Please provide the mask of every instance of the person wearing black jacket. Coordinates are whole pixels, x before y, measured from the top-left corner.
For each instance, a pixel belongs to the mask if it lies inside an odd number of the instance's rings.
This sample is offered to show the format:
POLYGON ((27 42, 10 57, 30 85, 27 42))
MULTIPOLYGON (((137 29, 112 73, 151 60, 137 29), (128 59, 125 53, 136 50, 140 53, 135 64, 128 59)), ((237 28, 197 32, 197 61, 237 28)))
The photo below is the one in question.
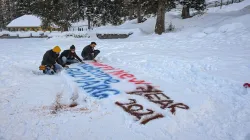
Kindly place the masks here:
POLYGON ((61 51, 60 47, 59 46, 55 46, 53 49, 46 51, 46 52, 43 57, 43 59, 41 63, 41 65, 45 68, 41 70, 43 70, 43 73, 52 75, 53 74, 61 71, 62 67, 61 65, 57 64, 57 60, 59 55, 61 51))
POLYGON ((95 46, 96 48, 96 43, 95 42, 91 42, 91 44, 87 46, 83 49, 81 54, 83 58, 83 60, 95 60, 95 57, 101 52, 98 50, 94 50, 95 46))
POLYGON ((75 52, 75 47, 76 46, 72 45, 69 50, 64 50, 59 57, 60 64, 61 63, 64 67, 66 64, 70 64, 75 63, 82 62, 82 61, 75 52))

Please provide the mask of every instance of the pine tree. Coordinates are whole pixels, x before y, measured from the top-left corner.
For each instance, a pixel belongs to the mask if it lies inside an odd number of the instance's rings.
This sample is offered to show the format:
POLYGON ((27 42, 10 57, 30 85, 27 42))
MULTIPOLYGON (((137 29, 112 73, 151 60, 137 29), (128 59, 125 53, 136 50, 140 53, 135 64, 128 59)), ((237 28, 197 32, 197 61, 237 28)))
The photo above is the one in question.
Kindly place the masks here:
POLYGON ((33 7, 35 3, 35 1, 31 0, 18 0, 16 1, 17 11, 17 15, 18 17, 26 14, 32 14, 33 10, 34 10, 34 7, 33 7))
POLYGON ((93 23, 96 25, 105 25, 107 24, 118 25, 122 23, 122 17, 123 19, 126 15, 124 14, 126 10, 124 5, 123 0, 99 0, 99 2, 95 4, 97 6, 94 9, 94 13, 92 19, 93 17, 93 23))
MULTIPOLYGON (((142 17, 146 15, 150 15, 151 14, 156 15, 156 14, 158 10, 158 0, 131 0, 131 3, 134 5, 131 7, 136 7, 137 14, 136 14, 138 19, 138 23, 142 22, 142 17)), ((164 2, 165 8, 165 9, 170 10, 173 8, 175 8, 175 5, 174 0, 164 0, 161 2, 164 2)))
POLYGON ((4 0, 0 0, 0 31, 3 29, 5 24, 4 19, 4 12, 3 14, 4 9, 3 6, 4 8, 3 1, 4 0))
POLYGON ((2 5, 2 9, 3 19, 4 27, 9 23, 15 18, 14 15, 15 15, 14 10, 13 8, 14 4, 12 0, 3 0, 2 3, 3 7, 2 5))
POLYGON ((182 13, 182 17, 183 19, 192 17, 190 15, 190 11, 189 13, 190 8, 195 8, 193 9, 200 11, 198 12, 205 10, 206 7, 205 0, 185 0, 180 2, 183 6, 182 13))

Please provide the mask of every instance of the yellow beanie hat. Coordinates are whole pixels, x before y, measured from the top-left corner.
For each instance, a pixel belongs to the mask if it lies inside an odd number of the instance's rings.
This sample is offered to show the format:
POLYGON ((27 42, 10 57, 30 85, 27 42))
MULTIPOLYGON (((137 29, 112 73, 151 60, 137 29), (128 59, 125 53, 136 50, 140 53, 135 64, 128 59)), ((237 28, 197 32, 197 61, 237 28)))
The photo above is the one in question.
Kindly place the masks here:
POLYGON ((53 49, 53 52, 60 53, 61 51, 60 47, 59 46, 55 46, 53 49))

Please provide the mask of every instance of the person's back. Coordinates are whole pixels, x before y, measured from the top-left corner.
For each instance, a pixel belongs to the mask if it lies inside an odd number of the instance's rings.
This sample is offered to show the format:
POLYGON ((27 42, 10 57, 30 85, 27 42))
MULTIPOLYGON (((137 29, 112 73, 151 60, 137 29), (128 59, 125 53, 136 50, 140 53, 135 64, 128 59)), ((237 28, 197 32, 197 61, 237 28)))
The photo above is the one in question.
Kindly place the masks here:
POLYGON ((70 54, 70 50, 64 50, 59 57, 59 59, 62 59, 63 57, 70 58, 71 57, 70 54))
POLYGON ((88 46, 84 47, 84 49, 83 49, 81 54, 83 58, 91 54, 92 52, 93 54, 93 50, 91 46, 90 45, 86 45, 88 46))
POLYGON ((56 62, 59 56, 61 50, 59 46, 57 46, 52 49, 47 51, 46 52, 43 56, 43 61, 42 59, 41 66, 40 65, 39 69, 44 71, 42 72, 46 74, 50 74, 50 75, 58 72, 61 71, 62 67, 58 64, 56 62))
POLYGON ((59 54, 56 54, 55 51, 54 53, 52 49, 47 51, 46 52, 43 57, 42 64, 43 65, 51 66, 55 64, 57 57, 58 59, 59 54))
POLYGON ((94 50, 95 46, 96 48, 96 43, 95 42, 91 42, 91 44, 87 46, 83 49, 81 54, 83 58, 83 60, 94 60, 94 58, 101 52, 98 50, 94 50))

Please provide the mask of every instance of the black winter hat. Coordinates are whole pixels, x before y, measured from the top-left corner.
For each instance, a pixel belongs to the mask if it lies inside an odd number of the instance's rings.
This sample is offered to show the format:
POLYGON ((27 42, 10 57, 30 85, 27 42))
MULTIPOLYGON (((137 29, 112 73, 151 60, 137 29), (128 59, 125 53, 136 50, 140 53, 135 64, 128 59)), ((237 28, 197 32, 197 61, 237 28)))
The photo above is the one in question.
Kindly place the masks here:
POLYGON ((69 48, 71 49, 75 49, 75 46, 73 45, 69 48))

